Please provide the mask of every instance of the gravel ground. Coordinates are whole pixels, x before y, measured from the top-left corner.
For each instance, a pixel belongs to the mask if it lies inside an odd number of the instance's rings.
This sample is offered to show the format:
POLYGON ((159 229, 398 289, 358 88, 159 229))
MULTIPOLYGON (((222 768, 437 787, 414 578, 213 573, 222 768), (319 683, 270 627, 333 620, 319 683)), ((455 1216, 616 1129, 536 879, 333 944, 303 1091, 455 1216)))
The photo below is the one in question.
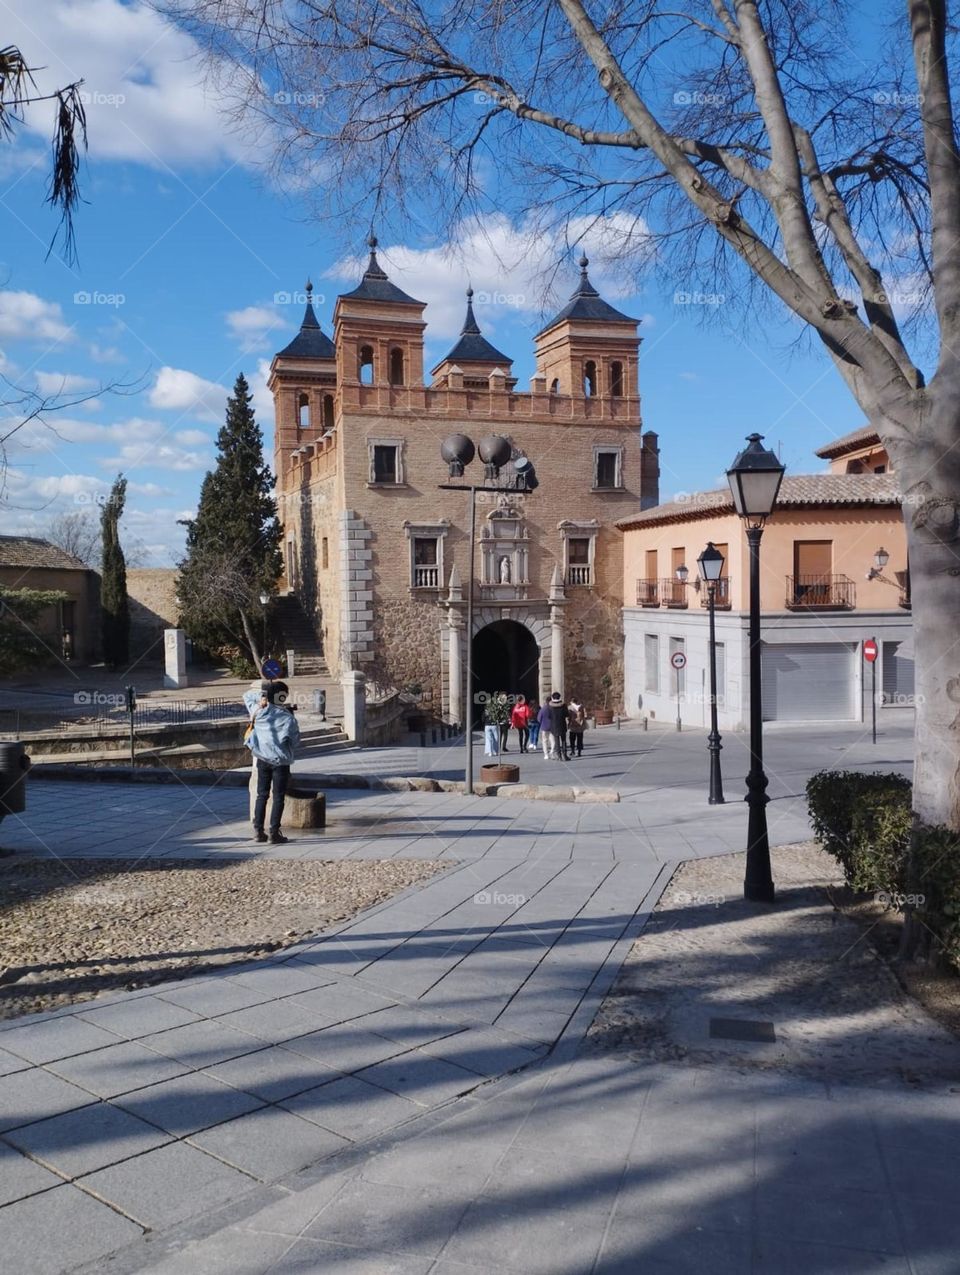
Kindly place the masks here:
POLYGON ((588 1049, 625 1051, 639 1060, 722 1064, 742 1070, 771 1070, 820 1079, 956 1089, 960 1072, 960 1042, 907 994, 869 941, 865 928, 832 906, 827 890, 842 883, 837 863, 812 842, 777 848, 772 855, 778 902, 772 907, 742 900, 743 854, 690 861, 678 869, 644 932, 636 942, 588 1033, 588 1049), (771 1040, 729 1039, 731 1019, 738 1026, 761 1024, 771 1040))
POLYGON ((66 862, 14 859, 0 861, 0 1020, 90 999, 105 991, 146 986, 175 976, 254 959, 335 924, 444 869, 436 863, 412 860, 311 862, 266 860, 178 861, 175 865, 137 860, 72 859, 66 862))

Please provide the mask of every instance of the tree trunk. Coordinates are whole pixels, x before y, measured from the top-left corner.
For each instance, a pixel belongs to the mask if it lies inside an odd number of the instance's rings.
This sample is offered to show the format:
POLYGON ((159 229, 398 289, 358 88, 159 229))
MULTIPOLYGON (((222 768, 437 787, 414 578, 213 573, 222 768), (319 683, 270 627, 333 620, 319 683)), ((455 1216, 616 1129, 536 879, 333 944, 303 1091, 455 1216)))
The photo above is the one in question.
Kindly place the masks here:
POLYGON ((262 659, 259 652, 254 632, 248 616, 242 608, 240 610, 240 616, 245 638, 248 648, 253 660, 254 666, 258 672, 262 669, 262 659))

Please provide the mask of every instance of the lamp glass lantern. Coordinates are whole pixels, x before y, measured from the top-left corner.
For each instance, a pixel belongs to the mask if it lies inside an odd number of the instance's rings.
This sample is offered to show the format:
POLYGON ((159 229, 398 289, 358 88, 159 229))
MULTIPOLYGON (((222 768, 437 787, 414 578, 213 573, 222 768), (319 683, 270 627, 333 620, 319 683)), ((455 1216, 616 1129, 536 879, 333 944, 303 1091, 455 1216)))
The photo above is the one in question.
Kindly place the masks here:
POLYGON ((675 572, 677 580, 682 584, 686 584, 689 576, 689 569, 684 565, 682 564, 677 567, 675 572))
POLYGON ((698 557, 697 561, 698 571, 701 579, 708 583, 716 583, 721 577, 725 560, 723 555, 713 542, 708 542, 707 546, 698 557))
POLYGON ((890 555, 882 546, 874 553, 874 564, 879 571, 883 571, 886 567, 889 561, 890 555))
POLYGON ((747 436, 748 446, 740 452, 727 472, 727 477, 736 513, 750 525, 762 527, 775 505, 785 470, 784 466, 774 452, 762 446, 762 436, 756 433, 747 436))

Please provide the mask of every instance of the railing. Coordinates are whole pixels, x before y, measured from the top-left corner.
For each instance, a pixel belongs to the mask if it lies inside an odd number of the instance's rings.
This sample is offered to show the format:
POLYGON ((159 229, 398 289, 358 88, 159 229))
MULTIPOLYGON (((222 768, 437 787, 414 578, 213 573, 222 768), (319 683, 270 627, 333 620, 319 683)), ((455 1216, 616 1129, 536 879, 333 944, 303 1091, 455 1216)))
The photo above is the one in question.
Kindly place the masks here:
POLYGON ((674 608, 687 608, 689 603, 688 594, 688 586, 673 578, 665 578, 660 581, 660 594, 663 605, 674 608))
POLYGON ((637 584, 637 605, 655 607, 660 605, 659 592, 659 585, 657 579, 638 579, 637 584))
POLYGON ((856 585, 852 579, 844 575, 803 575, 786 577, 786 608, 792 609, 820 608, 818 609, 853 609, 856 605, 856 585))
POLYGON ((912 609, 910 574, 908 570, 894 572, 900 590, 898 604, 901 608, 908 609, 912 609))
POLYGON ((567 575, 566 584, 572 586, 590 586, 592 583, 592 567, 588 564, 570 564, 567 568, 567 575))
MULTIPOLYGON (((729 577, 723 577, 714 582, 714 604, 716 609, 731 609, 731 582, 729 577)), ((701 583, 700 590, 700 603, 701 607, 707 607, 709 603, 708 595, 710 587, 705 583, 701 583)))
POLYGON ((439 567, 435 565, 429 566, 418 565, 414 567, 414 587, 419 588, 439 588, 439 567))

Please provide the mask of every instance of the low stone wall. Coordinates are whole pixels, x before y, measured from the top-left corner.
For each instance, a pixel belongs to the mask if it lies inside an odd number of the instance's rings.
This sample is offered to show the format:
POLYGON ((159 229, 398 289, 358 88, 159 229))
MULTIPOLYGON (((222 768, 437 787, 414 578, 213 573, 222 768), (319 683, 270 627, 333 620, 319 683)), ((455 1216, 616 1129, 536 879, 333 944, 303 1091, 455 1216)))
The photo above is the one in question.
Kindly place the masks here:
POLYGON ((365 721, 363 742, 365 746, 382 746, 397 743, 406 735, 406 718, 409 714, 409 705, 402 701, 398 691, 382 699, 367 702, 365 708, 365 721))

